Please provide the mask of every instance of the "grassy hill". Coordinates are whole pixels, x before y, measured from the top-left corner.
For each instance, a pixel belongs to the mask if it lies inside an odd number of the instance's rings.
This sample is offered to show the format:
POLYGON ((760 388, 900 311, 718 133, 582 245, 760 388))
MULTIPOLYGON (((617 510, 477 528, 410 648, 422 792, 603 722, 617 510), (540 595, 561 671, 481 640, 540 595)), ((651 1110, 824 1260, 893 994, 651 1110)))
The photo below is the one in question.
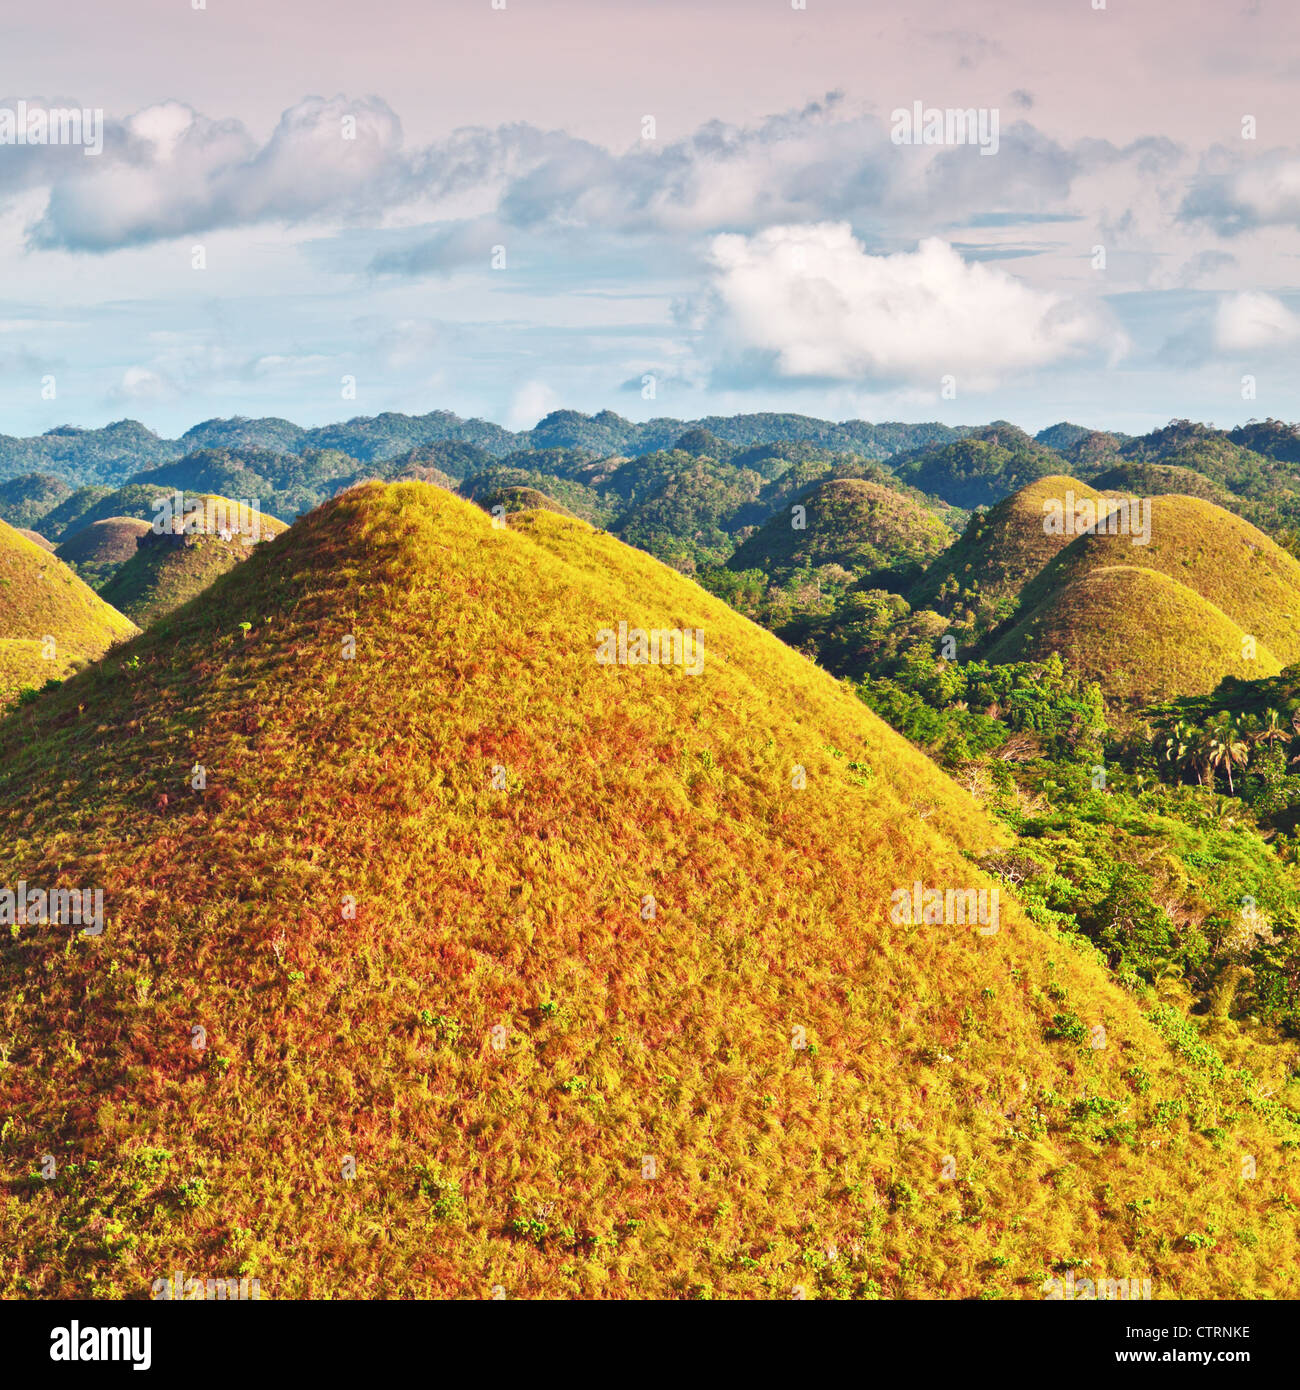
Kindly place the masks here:
POLYGON ((1027 612, 1094 569, 1132 565, 1159 572, 1199 594, 1286 665, 1300 659, 1300 563, 1249 522, 1201 498, 1168 495, 1152 498, 1150 544, 1134 544, 1131 535, 1078 535, 1024 588, 1022 612, 1027 612))
POLYGON ((487 513, 492 514, 498 506, 504 508, 506 514, 540 509, 554 512, 567 517, 573 517, 574 513, 537 489, 525 486, 508 486, 491 491, 479 493, 473 500, 487 513))
MULTIPOLYGON (((209 587, 217 577, 248 558, 257 541, 233 527, 228 539, 219 534, 155 534, 147 527, 143 542, 102 587, 101 595, 141 627, 147 627, 209 587)), ((282 521, 262 515, 257 523, 262 541, 288 530, 282 521)), ((210 499, 230 505, 227 498, 210 499)))
POLYGON ((1045 504, 1055 500, 1064 509, 1071 497, 1096 504, 1102 494, 1086 483, 1066 475, 1049 475, 1026 485, 986 511, 974 512, 963 534, 923 575, 911 592, 913 607, 930 607, 968 623, 986 624, 1013 612, 1021 591, 1074 537, 1069 534, 1051 532, 1045 525, 1045 504))
POLYGON ((759 569, 779 580, 798 570, 832 564, 862 576, 907 563, 919 564, 931 560, 953 541, 953 535, 935 515, 896 490, 863 479, 839 478, 820 483, 798 494, 797 502, 776 514, 736 549, 727 564, 733 570, 759 569), (793 506, 801 508, 802 527, 795 530, 793 506))
POLYGON ((78 663, 97 657, 113 643, 136 633, 136 626, 94 593, 55 555, 0 521, 0 642, 5 649, 0 660, 0 705, 24 687, 40 687, 49 679, 60 679, 78 663))
POLYGON ((1245 632, 1219 609, 1188 587, 1163 574, 1145 568, 1116 565, 1089 570, 1051 595, 992 645, 985 658, 996 663, 1043 659, 1058 651, 1076 672, 1100 683, 1109 701, 1130 707, 1147 704, 1175 693, 1202 694, 1212 691, 1225 676, 1271 678, 1283 667, 1267 646, 1257 642, 1253 659, 1243 656, 1245 632))
POLYGON ((407 483, 349 490, 255 552, 167 623, 0 724, 0 881, 102 885, 109 922, 100 938, 39 925, 0 938, 6 1067, 0 1069, 0 1295, 142 1295, 164 1270, 257 1275, 266 1296, 667 1297, 1041 1297, 1042 1280, 1066 1269, 1151 1280, 1154 1297, 1297 1295, 1295 1127, 1171 1017, 1110 983, 1098 957, 1032 924, 1005 894, 998 932, 891 920, 893 888, 994 885, 969 858, 1006 842, 975 802, 831 678, 662 563, 550 511, 519 513, 507 529, 445 490, 407 483), (598 633, 619 623, 703 632, 703 669, 598 664, 598 633), (46 1152, 60 1165, 52 1182, 33 1172, 46 1152))
POLYGON ((44 532, 60 544, 81 530, 101 520, 122 517, 151 521, 156 514, 153 504, 155 500, 173 494, 171 488, 130 483, 116 489, 97 486, 81 488, 66 498, 43 517, 41 523, 44 532))
POLYGON ((138 539, 151 533, 151 523, 140 518, 116 516, 97 521, 74 532, 57 547, 55 553, 93 587, 100 588, 120 566, 136 555, 138 539))
POLYGON ((48 552, 53 553, 56 549, 47 539, 36 531, 23 528, 15 528, 20 535, 48 552))

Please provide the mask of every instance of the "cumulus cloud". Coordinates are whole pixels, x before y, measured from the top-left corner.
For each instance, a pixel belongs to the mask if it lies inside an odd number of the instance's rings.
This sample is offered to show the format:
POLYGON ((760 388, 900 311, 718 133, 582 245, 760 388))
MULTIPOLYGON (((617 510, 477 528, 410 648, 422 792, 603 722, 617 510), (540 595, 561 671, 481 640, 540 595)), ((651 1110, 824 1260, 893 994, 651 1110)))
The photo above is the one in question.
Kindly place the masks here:
POLYGON ((754 236, 721 235, 712 242, 715 313, 712 327, 722 338, 725 352, 776 378, 935 383, 949 373, 973 389, 986 389, 1009 372, 1041 367, 1087 351, 1124 349, 1122 335, 1101 311, 1049 292, 1035 289, 992 265, 968 262, 938 237, 923 240, 915 251, 873 256, 855 239, 847 223, 770 228, 754 236))
POLYGON ((400 123, 386 104, 375 98, 352 102, 339 97, 329 100, 310 97, 284 113, 270 138, 260 147, 238 120, 213 121, 179 103, 166 103, 140 111, 106 137, 104 155, 53 184, 47 209, 30 236, 35 247, 98 251, 270 220, 292 222, 328 214, 345 217, 386 203, 411 188, 412 166, 402 155, 400 123))
POLYGON ((1179 216, 1183 221, 1206 223, 1222 236, 1234 236, 1266 226, 1300 225, 1300 159, 1286 151, 1271 151, 1248 164, 1217 149, 1206 162, 1207 167, 1194 181, 1180 207, 1179 216), (1229 163, 1237 167, 1224 168, 1229 163))
POLYGON ((1214 343, 1221 351, 1236 352, 1275 348, 1295 342, 1300 336, 1300 318, 1272 295, 1258 292, 1244 292, 1225 297, 1219 302, 1214 323, 1214 343))
POLYGON ((509 428, 516 429, 532 428, 549 413, 559 407, 562 402, 557 392, 541 381, 531 380, 522 384, 515 391, 508 406, 506 423, 509 428))
POLYGON ((722 230, 741 231, 826 217, 904 219, 941 205, 946 219, 982 212, 1038 210, 1060 204, 1080 167, 1079 158, 1022 120, 1004 128, 997 159, 980 159, 977 150, 899 147, 876 115, 850 112, 835 93, 743 126, 713 119, 673 142, 647 138, 618 153, 574 136, 521 123, 459 129, 423 148, 404 148, 399 119, 381 99, 307 98, 285 112, 271 135, 260 144, 239 120, 210 118, 180 103, 165 103, 107 124, 102 157, 69 162, 65 151, 0 149, 0 189, 49 183, 49 203, 30 235, 34 246, 97 252, 234 226, 365 216, 374 223, 392 209, 424 203, 435 207, 464 194, 478 199, 477 217, 434 228, 423 242, 382 256, 373 269, 408 275, 439 273, 473 258, 478 217, 513 228, 691 235, 722 230))

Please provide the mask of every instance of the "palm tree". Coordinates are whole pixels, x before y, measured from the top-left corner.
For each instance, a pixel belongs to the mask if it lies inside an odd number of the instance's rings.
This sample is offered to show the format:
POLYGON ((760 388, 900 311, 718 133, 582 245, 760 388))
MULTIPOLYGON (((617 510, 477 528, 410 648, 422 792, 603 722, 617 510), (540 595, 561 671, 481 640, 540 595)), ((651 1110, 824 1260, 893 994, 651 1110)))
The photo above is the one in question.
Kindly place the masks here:
POLYGON ((1290 743, 1294 733, 1282 726, 1280 715, 1276 709, 1271 708, 1266 711, 1263 723, 1249 736, 1254 744, 1290 743))
POLYGON ((1249 758, 1249 746, 1234 722, 1222 712, 1209 732, 1208 763, 1212 772, 1221 766, 1226 772, 1230 795, 1235 794, 1232 773, 1233 765, 1244 766, 1249 758))
POLYGON ((1188 763, 1196 769, 1198 785, 1204 785, 1207 771, 1211 773, 1214 766, 1215 742, 1209 723, 1191 729, 1188 763))
POLYGON ((1162 734, 1158 735, 1155 741, 1157 758, 1171 763, 1180 771, 1190 763, 1189 753, 1192 749, 1195 730, 1183 720, 1178 720, 1173 726, 1162 734))

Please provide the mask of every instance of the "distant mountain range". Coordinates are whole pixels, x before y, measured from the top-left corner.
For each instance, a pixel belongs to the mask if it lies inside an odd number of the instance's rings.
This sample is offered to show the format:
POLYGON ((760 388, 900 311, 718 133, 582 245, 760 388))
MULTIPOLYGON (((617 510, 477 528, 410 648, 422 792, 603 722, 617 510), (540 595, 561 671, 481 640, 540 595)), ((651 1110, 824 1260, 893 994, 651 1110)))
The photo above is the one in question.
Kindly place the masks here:
POLYGON ((336 450, 362 462, 383 462, 418 447, 445 442, 470 444, 497 458, 523 450, 578 447, 599 455, 640 454, 669 447, 690 429, 703 429, 732 446, 805 440, 825 448, 878 458, 962 437, 969 429, 932 422, 918 423, 847 421, 839 423, 788 413, 760 413, 686 421, 667 417, 636 423, 607 410, 591 416, 572 410, 556 410, 531 430, 514 432, 484 419, 466 419, 446 410, 416 416, 390 412, 308 429, 278 417, 213 419, 197 424, 178 439, 164 439, 136 420, 121 420, 95 430, 63 426, 33 437, 0 436, 0 481, 31 472, 48 472, 77 484, 118 484, 148 465, 166 463, 203 449, 255 449, 303 455, 313 450, 336 450))

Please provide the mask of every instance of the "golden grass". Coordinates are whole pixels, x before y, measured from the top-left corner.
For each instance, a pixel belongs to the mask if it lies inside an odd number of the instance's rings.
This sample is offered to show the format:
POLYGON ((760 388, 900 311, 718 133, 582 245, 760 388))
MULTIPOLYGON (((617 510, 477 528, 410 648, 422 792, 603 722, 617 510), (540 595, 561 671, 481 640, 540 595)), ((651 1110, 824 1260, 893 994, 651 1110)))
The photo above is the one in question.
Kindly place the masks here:
POLYGON ((87 587, 61 560, 5 523, 0 522, 0 641, 41 644, 40 666, 30 668, 30 647, 12 648, 0 674, 0 705, 26 685, 42 686, 47 679, 59 679, 79 661, 101 655, 113 643, 136 633, 136 626, 87 587))
POLYGON ((1103 495, 1087 484, 1067 475, 1050 475, 1034 481, 972 519, 968 529, 924 574, 912 592, 913 607, 934 607, 947 614, 963 610, 986 618, 998 605, 1014 601, 1023 589, 1073 538, 1068 534, 1049 534, 1044 525, 1044 503, 1055 500, 1064 507, 1070 499, 1095 502, 1103 495))
POLYGON ((997 663, 1043 659, 1058 651, 1073 669, 1100 683, 1108 699, 1133 706, 1173 696, 1210 693, 1226 675, 1260 679, 1279 673, 1283 665, 1263 643, 1248 644, 1243 630, 1209 601, 1164 574, 1153 570, 1118 565, 1093 569, 1057 591, 1018 622, 988 650, 987 660, 997 663))
POLYGON ((47 552, 55 552, 55 546, 36 531, 24 528, 15 528, 17 533, 47 552))
POLYGON ((1023 590, 1024 611, 1039 605, 1051 594, 1098 568, 1134 566, 1156 571, 1199 594, 1286 665, 1300 660, 1300 563, 1249 522, 1202 498, 1164 494, 1151 499, 1151 543, 1134 545, 1130 535, 1079 535, 1023 590))
POLYGON ((1300 1290, 1295 1133, 1167 1016, 1160 1029, 1090 954, 1042 932, 1006 899, 999 931, 890 923, 890 890, 908 885, 991 886, 966 856, 1004 841, 973 801, 835 681, 674 571, 575 520, 524 512, 499 530, 473 505, 425 484, 354 488, 303 519, 124 649, 0 724, 0 882, 102 885, 110 924, 99 939, 48 926, 21 928, 0 954, 0 1294, 140 1296, 166 1271, 257 1276, 267 1297, 675 1297, 1036 1297, 1051 1270, 1151 1279, 1155 1297, 1295 1296, 1300 1290), (598 630, 619 623, 704 631, 704 671, 595 662, 598 630), (53 1182, 31 1175, 46 1152, 60 1164, 53 1182))

